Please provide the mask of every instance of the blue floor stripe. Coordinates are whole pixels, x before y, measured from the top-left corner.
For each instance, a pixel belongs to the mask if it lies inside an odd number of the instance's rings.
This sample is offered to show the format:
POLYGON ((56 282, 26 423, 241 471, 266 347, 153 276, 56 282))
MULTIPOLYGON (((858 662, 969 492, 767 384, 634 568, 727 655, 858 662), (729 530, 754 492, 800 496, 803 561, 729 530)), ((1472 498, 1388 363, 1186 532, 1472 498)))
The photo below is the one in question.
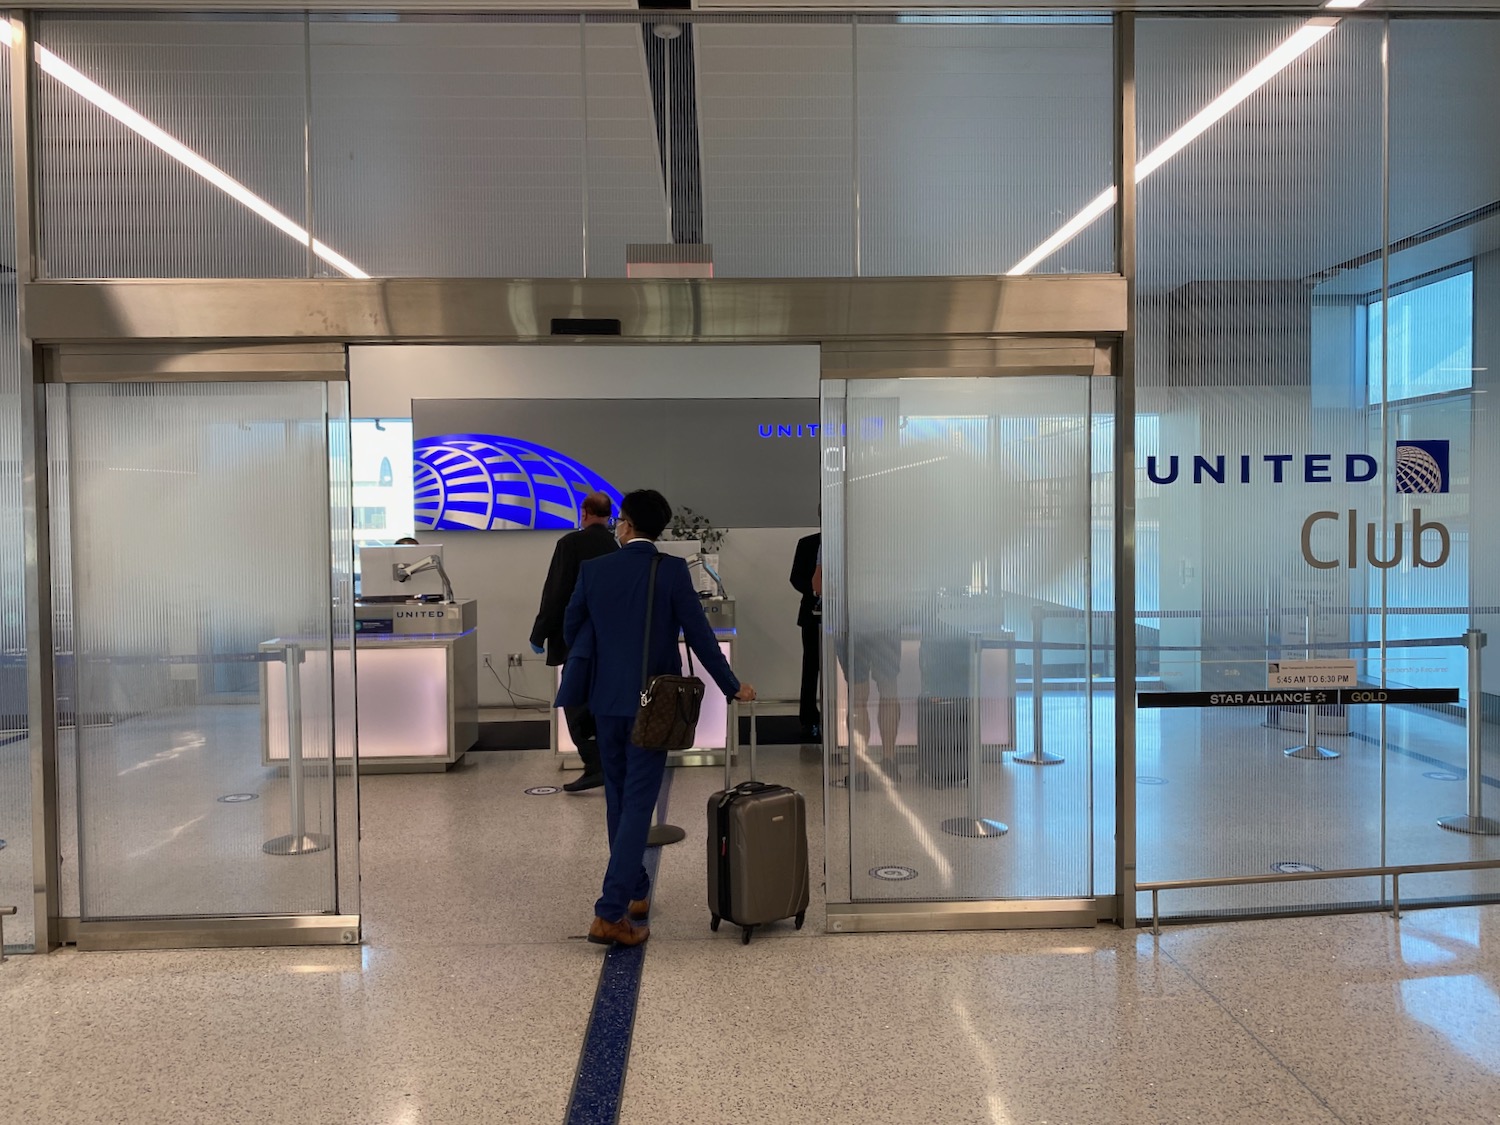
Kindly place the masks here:
MULTIPOLYGON (((605 956, 565 1118, 565 1125, 614 1125, 618 1120, 627 1070, 646 944, 634 947, 610 946, 605 956)), ((654 903, 661 847, 648 848, 643 862, 651 882, 654 903)), ((657 805, 659 819, 665 823, 673 770, 667 769, 657 805)))

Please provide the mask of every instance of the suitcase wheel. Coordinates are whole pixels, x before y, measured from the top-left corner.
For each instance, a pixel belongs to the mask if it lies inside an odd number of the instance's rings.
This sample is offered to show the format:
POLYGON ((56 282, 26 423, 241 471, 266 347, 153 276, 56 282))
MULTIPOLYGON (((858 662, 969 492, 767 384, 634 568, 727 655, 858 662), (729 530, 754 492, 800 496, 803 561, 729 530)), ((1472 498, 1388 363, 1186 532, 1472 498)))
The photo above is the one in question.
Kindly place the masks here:
POLYGON ((805 921, 805 911, 801 911, 796 916, 794 922, 794 926, 796 930, 802 929, 805 921))
POLYGON ((711 915, 711 920, 710 924, 712 932, 716 932, 719 930, 721 919, 717 914, 711 915))
POLYGON ((742 944, 747 945, 749 944, 754 927, 752 926, 747 926, 742 929, 742 944))

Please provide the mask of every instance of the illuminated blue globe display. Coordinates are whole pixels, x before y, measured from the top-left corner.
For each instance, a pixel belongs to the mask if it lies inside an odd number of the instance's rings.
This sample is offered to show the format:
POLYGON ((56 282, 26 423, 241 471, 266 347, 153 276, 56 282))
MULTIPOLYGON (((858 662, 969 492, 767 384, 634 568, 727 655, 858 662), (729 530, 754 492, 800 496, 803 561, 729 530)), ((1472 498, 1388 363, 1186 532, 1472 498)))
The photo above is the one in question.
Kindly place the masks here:
POLYGON ((531 442, 498 435, 471 433, 441 435, 414 441, 414 508, 416 527, 421 530, 566 530, 575 527, 580 501, 595 490, 610 496, 617 509, 622 494, 600 474, 565 454, 531 442))

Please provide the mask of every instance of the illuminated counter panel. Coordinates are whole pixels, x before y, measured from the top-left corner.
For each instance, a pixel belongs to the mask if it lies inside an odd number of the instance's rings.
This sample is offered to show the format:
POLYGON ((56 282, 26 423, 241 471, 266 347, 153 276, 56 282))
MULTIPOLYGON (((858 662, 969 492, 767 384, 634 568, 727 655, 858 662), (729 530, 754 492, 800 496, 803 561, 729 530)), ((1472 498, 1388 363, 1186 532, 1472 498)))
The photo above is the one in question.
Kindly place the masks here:
MULTIPOLYGON (((671 764, 722 764, 722 752, 730 742, 730 710, 727 701, 711 677, 705 674, 694 658, 694 669, 706 685, 694 746, 691 750, 676 752, 671 764), (716 754, 715 758, 695 762, 691 756, 699 754, 716 754)), ((552 747, 559 754, 576 755, 577 751, 564 718, 559 709, 553 708, 551 713, 552 747)), ((734 661, 735 635, 733 630, 714 630, 721 652, 733 668, 734 661)), ((679 642, 685 675, 688 671, 686 643, 679 642)), ((561 670, 557 668, 554 683, 555 688, 561 670)))
MULTIPOLYGON (((360 772, 413 772, 443 770, 457 762, 478 740, 478 666, 476 633, 471 630, 458 635, 362 634, 357 639, 357 731, 360 772)), ((284 762, 287 757, 286 683, 282 663, 262 664, 262 726, 263 765, 284 762)), ((306 652, 301 674, 303 700, 327 699, 328 654, 325 648, 306 652)), ((347 675, 348 649, 336 652, 340 675, 347 675)), ((324 715, 304 714, 304 723, 327 722, 324 715)), ((281 644, 269 641, 262 650, 278 650, 281 644)))
MULTIPOLYGON (((1015 700, 1014 651, 1008 648, 986 648, 981 652, 980 725, 982 746, 1013 750, 1015 738, 1015 700)), ((897 740, 899 746, 914 747, 917 743, 917 701, 921 697, 920 640, 907 638, 901 642, 901 659, 897 682, 897 697, 902 703, 897 740)), ((849 704, 847 684, 842 665, 836 662, 835 677, 838 689, 837 730, 838 745, 847 746, 849 704)), ((869 691, 870 739, 875 744, 880 743, 876 715, 880 692, 871 680, 869 691)))

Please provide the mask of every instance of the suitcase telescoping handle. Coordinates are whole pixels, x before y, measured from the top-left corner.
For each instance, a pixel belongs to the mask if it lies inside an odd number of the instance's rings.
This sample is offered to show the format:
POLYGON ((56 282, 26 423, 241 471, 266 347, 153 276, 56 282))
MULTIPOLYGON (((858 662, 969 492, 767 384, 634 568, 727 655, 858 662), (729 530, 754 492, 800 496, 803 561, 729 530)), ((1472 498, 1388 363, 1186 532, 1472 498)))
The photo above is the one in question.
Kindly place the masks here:
MULTIPOLYGON (((757 765, 757 741, 756 702, 752 700, 749 704, 750 713, 749 736, 749 775, 748 784, 756 783, 757 765)), ((724 786, 726 793, 735 788, 732 778, 733 746, 726 748, 724 764, 725 773, 724 786)), ((735 737, 730 741, 734 744, 738 745, 739 722, 741 703, 734 701, 733 729, 735 737)))

